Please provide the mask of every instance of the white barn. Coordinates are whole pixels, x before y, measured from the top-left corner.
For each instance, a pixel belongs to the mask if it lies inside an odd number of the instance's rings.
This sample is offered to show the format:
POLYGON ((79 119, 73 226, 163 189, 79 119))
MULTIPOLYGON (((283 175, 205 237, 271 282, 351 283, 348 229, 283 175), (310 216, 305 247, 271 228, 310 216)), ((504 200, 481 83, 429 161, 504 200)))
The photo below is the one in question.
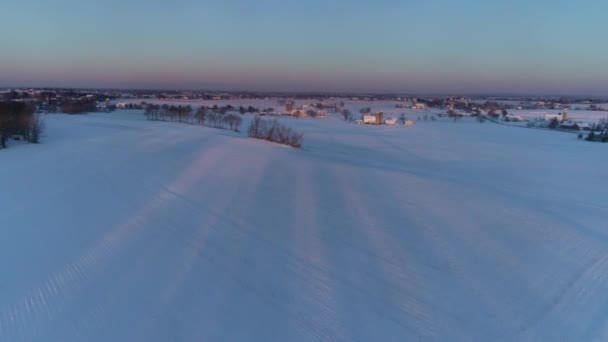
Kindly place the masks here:
POLYGON ((377 121, 376 116, 377 115, 364 115, 363 118, 363 123, 368 124, 376 124, 377 121))

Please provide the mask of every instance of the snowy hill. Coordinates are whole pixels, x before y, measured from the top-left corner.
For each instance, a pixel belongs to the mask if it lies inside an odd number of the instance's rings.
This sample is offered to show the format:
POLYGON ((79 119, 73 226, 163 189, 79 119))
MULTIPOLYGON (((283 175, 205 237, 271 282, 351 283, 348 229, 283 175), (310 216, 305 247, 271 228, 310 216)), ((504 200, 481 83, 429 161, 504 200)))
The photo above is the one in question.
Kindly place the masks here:
POLYGON ((605 145, 577 141, 574 135, 469 122, 421 122, 412 127, 374 127, 344 123, 335 118, 282 121, 305 132, 303 151, 251 139, 236 133, 188 125, 144 121, 140 113, 119 113, 79 116, 47 115, 47 137, 42 145, 19 145, 0 152, 0 341, 280 341, 535 340, 608 340, 608 220, 605 145))

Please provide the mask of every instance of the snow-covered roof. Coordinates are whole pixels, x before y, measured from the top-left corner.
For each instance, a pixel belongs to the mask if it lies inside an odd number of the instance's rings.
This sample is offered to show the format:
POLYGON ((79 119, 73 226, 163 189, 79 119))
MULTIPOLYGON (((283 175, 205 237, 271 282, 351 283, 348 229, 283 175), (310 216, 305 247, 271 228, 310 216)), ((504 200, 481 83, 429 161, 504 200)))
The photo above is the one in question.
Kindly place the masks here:
POLYGON ((560 126, 567 127, 572 127, 576 126, 582 129, 583 128, 591 128, 591 126, 589 124, 581 122, 567 121, 563 121, 560 125, 560 126))

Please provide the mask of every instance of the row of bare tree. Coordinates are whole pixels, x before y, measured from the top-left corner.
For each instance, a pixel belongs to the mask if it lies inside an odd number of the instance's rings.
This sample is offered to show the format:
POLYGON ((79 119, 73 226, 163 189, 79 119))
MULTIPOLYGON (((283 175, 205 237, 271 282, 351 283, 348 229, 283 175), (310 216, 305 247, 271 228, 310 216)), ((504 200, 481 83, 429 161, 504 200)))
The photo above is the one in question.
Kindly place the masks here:
POLYGON ((271 120, 264 120, 257 114, 252 121, 248 129, 248 136, 252 138, 261 139, 298 148, 302 148, 303 134, 295 131, 288 127, 279 123, 277 119, 271 120))
POLYGON ((228 110, 224 107, 208 107, 202 106, 194 112, 193 108, 189 105, 185 106, 164 105, 148 104, 145 109, 144 115, 150 120, 170 121, 202 125, 216 128, 229 129, 238 132, 242 123, 242 119, 239 115, 233 114, 227 114, 228 110))

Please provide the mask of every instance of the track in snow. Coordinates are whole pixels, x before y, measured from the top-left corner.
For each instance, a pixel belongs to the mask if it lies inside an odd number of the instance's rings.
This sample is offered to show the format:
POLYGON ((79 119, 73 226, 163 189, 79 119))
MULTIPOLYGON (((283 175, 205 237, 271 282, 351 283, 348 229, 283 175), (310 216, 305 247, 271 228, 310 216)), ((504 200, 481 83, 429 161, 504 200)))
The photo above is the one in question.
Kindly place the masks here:
POLYGON ((594 185, 607 162, 595 160, 593 167, 578 167, 593 151, 575 141, 563 142, 564 136, 492 126, 428 123, 409 129, 376 130, 331 120, 291 121, 306 132, 305 150, 297 151, 211 129, 102 116, 69 117, 48 116, 50 138, 44 145, 21 147, 0 152, 2 170, 0 210, 0 341, 17 341, 200 340, 319 341, 492 340, 601 339, 606 337, 608 293, 607 233, 602 228, 608 213, 608 201, 594 185), (591 184, 566 181, 573 174, 591 184), (36 189, 37 197, 24 189, 36 189))

